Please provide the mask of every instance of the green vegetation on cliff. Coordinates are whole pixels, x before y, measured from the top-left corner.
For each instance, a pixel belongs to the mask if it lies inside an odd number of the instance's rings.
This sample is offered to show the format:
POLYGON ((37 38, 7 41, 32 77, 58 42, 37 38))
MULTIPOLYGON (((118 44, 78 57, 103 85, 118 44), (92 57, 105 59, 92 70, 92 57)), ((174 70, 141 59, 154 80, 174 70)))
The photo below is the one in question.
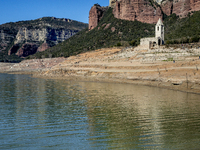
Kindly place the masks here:
MULTIPOLYGON (((60 57, 67 57, 78 54, 82 52, 89 51, 101 48, 117 46, 135 46, 139 44, 140 38, 147 37, 155 37, 155 25, 140 22, 136 21, 129 21, 117 19, 113 16, 111 7, 109 8, 100 21, 97 27, 90 31, 87 29, 83 30, 74 36, 67 40, 43 52, 39 52, 34 55, 28 57, 31 58, 37 58, 60 57)), ((180 19, 174 14, 165 18, 164 22, 165 26, 165 40, 167 44, 174 44, 183 42, 185 39, 185 42, 195 42, 199 41, 200 29, 199 25, 200 23, 200 11, 198 12, 194 12, 194 14, 190 16, 190 15, 186 18, 180 19)))
MULTIPOLYGON (((22 41, 21 43, 17 43, 21 46, 26 42, 32 43, 36 43, 40 45, 45 42, 50 46, 50 47, 55 45, 55 41, 59 40, 53 37, 55 37, 53 30, 54 31, 59 31, 61 34, 63 30, 68 30, 70 36, 70 30, 72 34, 77 32, 88 27, 88 24, 68 19, 62 18, 48 17, 44 17, 39 19, 27 21, 21 21, 13 23, 13 22, 8 23, 0 25, 0 62, 18 62, 22 60, 21 58, 14 54, 10 55, 8 55, 8 53, 9 49, 13 46, 17 35, 22 28, 25 28, 30 31, 37 31, 41 30, 46 29, 50 36, 45 39, 41 40, 42 39, 43 38, 37 38, 41 41, 35 41, 31 39, 30 40, 22 41)), ((34 34, 37 36, 41 36, 38 33, 38 35, 34 34)))
POLYGON ((188 17, 180 19, 179 17, 174 14, 173 14, 165 19, 164 21, 165 29, 165 38, 166 44, 172 44, 187 43, 198 42, 200 39, 200 11, 196 12, 195 11, 193 15, 188 14, 188 17))
MULTIPOLYGON (((155 37, 155 25, 151 24, 143 23, 136 21, 130 21, 117 19, 113 16, 111 7, 104 14, 97 27, 90 31, 87 28, 81 31, 72 37, 61 43, 55 46, 50 48, 43 52, 37 52, 36 54, 28 56, 27 59, 38 58, 61 57, 67 57, 78 54, 82 52, 89 51, 101 48, 104 48, 116 46, 135 46, 139 44, 140 38, 147 37, 155 37)), ((198 12, 193 12, 193 15, 188 14, 188 17, 181 19, 174 14, 170 16, 164 18, 165 32, 165 40, 166 44, 172 44, 198 42, 200 38, 200 11, 198 12)), ((40 24, 40 26, 50 24, 55 27, 65 28, 66 27, 70 28, 69 24, 66 26, 62 23, 71 21, 69 20, 60 19, 57 23, 56 19, 47 17, 42 19, 44 24, 40 24)), ((13 60, 17 59, 15 55, 7 56, 7 51, 9 50, 9 46, 8 48, 0 53, 0 60, 6 61, 5 59, 9 60, 13 60)), ((20 26, 25 26, 29 28, 39 28, 38 23, 41 19, 39 19, 34 22, 33 20, 29 26, 27 22, 18 22, 17 24, 20 26)), ((6 26, 2 25, 1 28, 4 28, 4 31, 9 32, 10 35, 16 35, 16 31, 13 23, 11 23, 6 26)), ((79 25, 75 22, 75 25, 78 29, 79 25)), ((14 41, 11 36, 11 41, 14 41)))
POLYGON ((86 51, 95 50, 95 49, 122 45, 125 46, 129 46, 130 44, 135 45, 139 44, 139 42, 140 38, 145 37, 149 37, 154 36, 154 25, 145 23, 143 23, 136 21, 129 21, 117 19, 113 16, 111 7, 109 8, 100 21, 97 27, 90 31, 88 31, 88 29, 83 30, 74 36, 67 40, 43 52, 39 52, 34 55, 33 55, 28 58, 42 58, 51 56, 54 57, 59 57, 63 56, 66 57, 80 53, 86 51))

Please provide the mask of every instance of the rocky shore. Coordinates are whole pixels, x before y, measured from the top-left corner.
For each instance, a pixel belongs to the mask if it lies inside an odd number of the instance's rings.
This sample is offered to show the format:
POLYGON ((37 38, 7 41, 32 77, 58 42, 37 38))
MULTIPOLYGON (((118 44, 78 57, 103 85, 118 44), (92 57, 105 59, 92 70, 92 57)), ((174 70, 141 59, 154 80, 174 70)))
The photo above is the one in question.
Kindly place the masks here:
POLYGON ((78 55, 67 58, 53 58, 37 60, 26 60, 18 64, 10 64, 0 63, 0 73, 22 73, 31 74, 35 77, 51 78, 72 80, 87 81, 113 82, 124 83, 138 84, 143 85, 153 86, 188 92, 196 93, 200 94, 200 58, 199 60, 200 52, 199 48, 168 48, 162 47, 154 49, 145 49, 141 47, 128 47, 126 48, 114 48, 100 49, 95 51, 83 53, 78 55))

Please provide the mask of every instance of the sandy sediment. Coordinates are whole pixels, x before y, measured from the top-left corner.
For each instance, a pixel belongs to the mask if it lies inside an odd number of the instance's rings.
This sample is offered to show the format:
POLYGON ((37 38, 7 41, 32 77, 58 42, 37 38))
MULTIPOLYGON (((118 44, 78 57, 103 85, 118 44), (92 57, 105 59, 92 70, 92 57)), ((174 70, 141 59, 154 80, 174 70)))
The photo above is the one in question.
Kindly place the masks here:
POLYGON ((22 62, 18 64, 0 64, 1 72, 7 72, 28 73, 33 74, 34 77, 40 77, 62 79, 72 80, 87 81, 114 82, 123 83, 128 83, 146 85, 159 87, 171 89, 188 92, 200 93, 200 58, 199 60, 200 53, 200 49, 196 48, 191 49, 183 48, 171 48, 159 47, 161 48, 147 50, 140 47, 135 48, 131 47, 125 48, 114 48, 100 49, 95 51, 83 53, 78 55, 67 58, 60 58, 36 60, 27 60, 22 62))

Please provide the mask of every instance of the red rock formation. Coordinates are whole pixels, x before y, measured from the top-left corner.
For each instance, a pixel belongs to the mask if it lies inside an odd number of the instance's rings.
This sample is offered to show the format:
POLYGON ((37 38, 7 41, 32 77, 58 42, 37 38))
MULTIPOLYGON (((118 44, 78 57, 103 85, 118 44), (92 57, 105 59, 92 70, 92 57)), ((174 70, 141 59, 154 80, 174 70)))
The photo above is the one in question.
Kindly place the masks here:
POLYGON ((190 0, 191 5, 190 6, 193 12, 194 11, 199 11, 200 9, 200 0, 190 0))
POLYGON ((183 18, 187 16, 189 12, 198 11, 200 10, 200 0, 175 0, 172 2, 171 2, 168 0, 166 1, 164 1, 161 6, 164 13, 168 15, 172 14, 173 13, 174 13, 180 17, 181 18, 183 18))
POLYGON ((133 21, 137 20, 138 21, 146 23, 157 23, 158 19, 161 18, 162 18, 162 12, 160 8, 155 5, 151 4, 149 1, 143 0, 120 0, 122 1, 117 1, 114 10, 113 8, 113 13, 116 18, 133 21))
POLYGON ((94 5, 91 9, 89 13, 89 30, 91 30, 95 28, 98 24, 98 23, 102 17, 103 15, 103 14, 107 8, 98 6, 99 5, 94 5))
MULTIPOLYGON (((200 0, 176 0, 170 1, 172 0, 167 0, 163 1, 160 7, 152 3, 148 0, 111 0, 110 3, 113 2, 113 13, 116 18, 121 19, 133 21, 137 20, 138 21, 146 23, 157 23, 158 19, 163 17, 163 13, 167 14, 165 15, 170 15, 174 13, 180 17, 181 18, 185 17, 187 16, 189 12, 198 11, 200 10, 200 0)), ((97 26, 99 21, 102 17, 104 12, 103 8, 97 5, 96 5, 91 8, 90 12, 89 21, 89 28, 90 30, 96 27, 97 26)))
POLYGON ((174 13, 182 18, 187 16, 189 11, 191 10, 190 5, 190 0, 177 0, 173 2, 173 12, 171 13, 174 13))
POLYGON ((36 50, 40 52, 47 50, 46 49, 50 48, 48 44, 47 43, 44 43, 36 50))
POLYGON ((171 1, 164 1, 161 6, 162 10, 165 14, 169 16, 170 15, 172 14, 173 10, 173 2, 171 1))
POLYGON ((27 43, 23 44, 21 48, 20 48, 16 54, 17 55, 20 57, 26 57, 30 55, 35 54, 37 52, 38 46, 36 44, 30 43, 27 43))

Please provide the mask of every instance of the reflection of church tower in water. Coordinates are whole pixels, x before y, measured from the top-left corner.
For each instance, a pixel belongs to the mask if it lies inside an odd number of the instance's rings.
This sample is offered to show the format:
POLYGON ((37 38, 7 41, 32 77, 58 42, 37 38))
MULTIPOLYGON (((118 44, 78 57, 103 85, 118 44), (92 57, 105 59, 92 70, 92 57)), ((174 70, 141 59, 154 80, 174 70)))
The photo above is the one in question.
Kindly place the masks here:
POLYGON ((164 25, 161 20, 160 17, 155 27, 155 36, 158 40, 158 45, 163 45, 164 43, 164 25))

